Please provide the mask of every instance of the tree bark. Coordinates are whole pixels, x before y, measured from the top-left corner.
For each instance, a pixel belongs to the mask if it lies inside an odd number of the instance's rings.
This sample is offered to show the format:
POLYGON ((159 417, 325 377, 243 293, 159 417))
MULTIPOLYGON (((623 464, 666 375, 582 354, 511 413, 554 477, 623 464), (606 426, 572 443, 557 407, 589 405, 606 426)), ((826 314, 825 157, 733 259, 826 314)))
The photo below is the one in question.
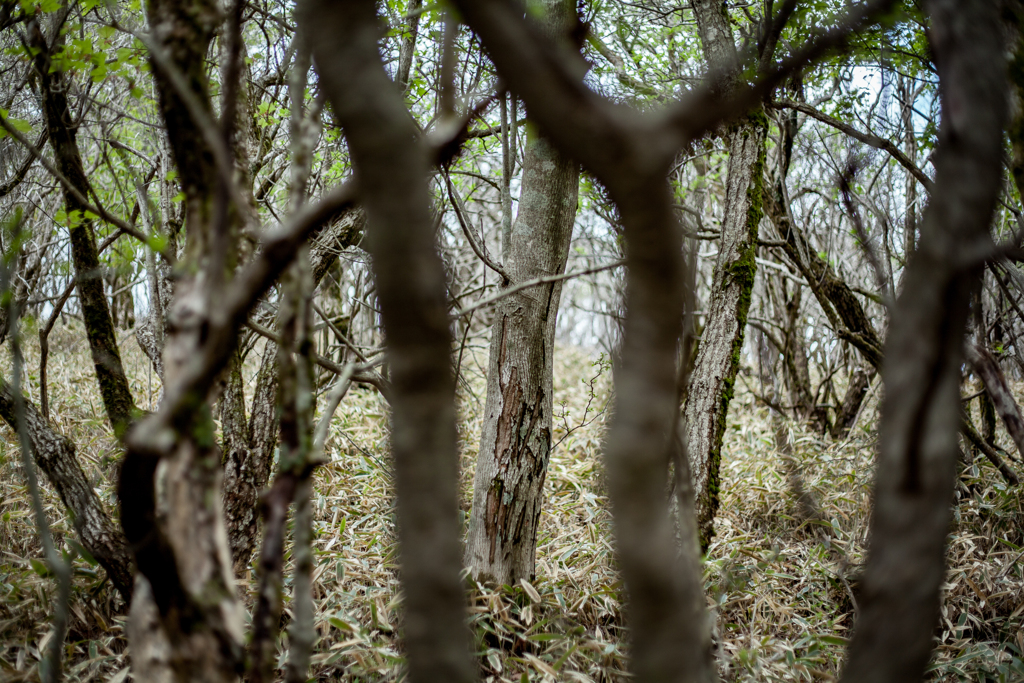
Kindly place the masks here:
POLYGON ((1005 65, 997 5, 990 0, 931 0, 924 5, 931 18, 929 38, 939 77, 942 111, 936 167, 936 187, 922 221, 919 243, 909 262, 902 289, 893 311, 885 355, 885 395, 880 426, 878 462, 867 565, 862 585, 861 610, 842 680, 848 682, 892 683, 921 680, 933 646, 940 605, 940 588, 945 574, 944 559, 958 455, 962 351, 970 300, 981 279, 983 261, 966 255, 985 252, 1002 173, 1002 135, 1006 106, 1005 65))
POLYGON ((783 247, 787 255, 804 277, 839 338, 850 342, 877 371, 882 367, 882 344, 874 327, 860 302, 849 287, 835 272, 831 265, 817 254, 802 233, 792 222, 780 186, 766 205, 767 212, 784 243, 783 247))
MULTIPOLYGON (((543 486, 550 454, 553 403, 552 382, 556 321, 561 291, 561 282, 527 289, 504 298, 496 311, 492 328, 486 406, 474 483, 474 494, 465 559, 474 579, 509 585, 534 576, 538 523, 543 500, 543 486)), ((511 244, 503 265, 514 283, 564 272, 577 209, 579 164, 563 155, 533 130, 527 136, 518 214, 511 232, 511 244)), ((575 2, 560 0, 547 3, 547 28, 553 36, 570 30, 575 20, 575 2)))
POLYGON ((616 369, 615 407, 604 450, 614 516, 617 551, 627 592, 633 672, 639 681, 712 681, 715 677, 709 627, 696 550, 677 546, 668 506, 668 465, 677 447, 675 426, 679 418, 677 366, 684 288, 681 227, 675 215, 666 176, 678 150, 655 133, 637 113, 599 97, 582 84, 579 71, 569 71, 565 57, 523 14, 516 3, 502 1, 456 0, 463 19, 475 30, 503 78, 524 102, 543 133, 602 181, 620 211, 626 244, 627 273, 626 308, 621 354, 616 369))
POLYGON ((1019 453, 1024 457, 1024 420, 1003 373, 994 357, 985 349, 968 341, 966 348, 966 357, 974 370, 982 380, 996 412, 1002 419, 1009 435, 1017 447, 1019 453))
POLYGON ((444 267, 436 251, 428 188, 429 157, 400 94, 381 63, 378 41, 381 32, 372 0, 338 3, 325 0, 307 0, 299 4, 299 23, 308 34, 320 83, 344 129, 370 227, 367 235, 391 370, 392 437, 404 603, 404 633, 410 680, 414 683, 445 680, 455 683, 474 680, 462 582, 458 519, 456 419, 444 267))
MULTIPOLYGON (((246 566, 259 539, 259 495, 267 486, 270 477, 273 454, 277 444, 278 423, 276 411, 277 381, 277 352, 273 343, 268 342, 261 358, 244 438, 237 438, 224 444, 224 504, 231 553, 236 567, 246 566)), ((309 260, 315 289, 337 259, 340 251, 355 246, 362 238, 366 222, 366 212, 359 206, 345 212, 311 237, 309 260)), ((234 406, 231 411, 242 416, 234 418, 240 426, 246 424, 242 382, 227 382, 222 398, 223 406, 234 406)))
MULTIPOLYGON (((755 255, 759 224, 763 213, 763 170, 766 152, 767 120, 761 108, 728 130, 729 157, 721 235, 709 302, 684 409, 685 434, 694 486, 697 521, 702 548, 706 549, 713 534, 713 521, 719 505, 721 447, 741 351, 756 270, 755 255)), ((711 78, 725 76, 724 85, 731 85, 737 55, 724 7, 715 0, 694 0, 693 5, 711 78)))
POLYGON ((867 369, 858 367, 850 374, 848 387, 841 405, 837 413, 831 432, 832 438, 837 440, 845 438, 855 421, 872 380, 874 379, 876 372, 873 368, 867 369))
MULTIPOLYGON (((242 608, 237 599, 221 499, 221 455, 214 438, 214 422, 204 394, 190 397, 190 411, 162 435, 162 457, 154 454, 144 439, 130 440, 119 489, 125 533, 134 548, 137 566, 153 589, 136 600, 153 599, 159 612, 160 629, 132 629, 147 641, 131 645, 148 651, 165 638, 170 649, 167 665, 177 681, 233 682, 242 668, 242 608), (160 491, 155 489, 157 466, 162 470, 160 491)), ((219 176, 209 135, 213 108, 210 100, 207 55, 222 18, 217 3, 207 0, 176 1, 151 0, 145 9, 156 47, 151 53, 151 63, 172 154, 185 195, 187 243, 171 304, 166 312, 167 331, 163 354, 166 393, 173 393, 188 377, 193 362, 205 349, 215 289, 221 288, 234 253, 233 228, 242 207, 231 209, 228 188, 234 174, 229 171, 219 176), (184 89, 202 112, 190 110, 184 89)), ((133 605, 133 616, 153 613, 147 605, 133 605)))
MULTIPOLYGON (((134 419, 136 409, 121 359, 102 275, 93 223, 84 206, 68 189, 63 188, 64 205, 70 227, 70 242, 80 305, 104 407, 116 435, 121 437, 134 419)), ((54 65, 50 56, 51 47, 36 20, 31 20, 29 28, 29 39, 35 54, 34 63, 40 82, 43 110, 50 144, 60 171, 84 198, 90 191, 77 141, 77 133, 68 101, 68 86, 66 74, 54 65)), ((55 45, 63 39, 59 33, 55 45)))
MULTIPOLYGON (((73 523, 82 545, 106 571, 116 590, 129 602, 132 596, 133 576, 130 554, 122 533, 107 513, 76 458, 74 443, 56 431, 33 404, 26 399, 24 403, 26 424, 37 464, 54 487, 63 504, 72 514, 73 523)), ((15 431, 18 425, 13 395, 9 386, 0 378, 0 416, 15 431)))

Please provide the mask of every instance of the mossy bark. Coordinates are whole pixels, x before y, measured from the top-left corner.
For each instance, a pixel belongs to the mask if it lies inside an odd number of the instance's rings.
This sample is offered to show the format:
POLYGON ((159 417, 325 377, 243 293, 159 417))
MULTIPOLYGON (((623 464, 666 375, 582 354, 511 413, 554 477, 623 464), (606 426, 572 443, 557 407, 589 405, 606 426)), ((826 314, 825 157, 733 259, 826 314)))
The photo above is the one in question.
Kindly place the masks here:
POLYGON ((695 497, 698 531, 702 548, 706 549, 713 534, 713 520, 719 506, 721 451, 729 405, 733 397, 735 378, 739 367, 746 323, 756 271, 755 255, 759 224, 763 214, 763 169, 766 151, 767 121, 762 111, 756 111, 732 129, 729 136, 729 159, 724 216, 710 299, 683 413, 695 497))

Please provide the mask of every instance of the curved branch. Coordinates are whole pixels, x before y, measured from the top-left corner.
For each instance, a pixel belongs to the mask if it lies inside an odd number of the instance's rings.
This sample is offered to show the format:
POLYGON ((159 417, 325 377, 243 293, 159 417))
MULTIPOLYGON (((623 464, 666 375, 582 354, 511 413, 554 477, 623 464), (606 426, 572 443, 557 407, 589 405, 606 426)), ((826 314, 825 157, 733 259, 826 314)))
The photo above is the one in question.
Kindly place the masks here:
POLYGON ((770 105, 776 108, 791 109, 805 114, 840 131, 849 136, 871 147, 885 151, 919 181, 924 188, 930 192, 934 187, 934 182, 897 147, 889 140, 867 133, 862 132, 847 124, 807 104, 788 100, 782 99, 773 101, 770 105))

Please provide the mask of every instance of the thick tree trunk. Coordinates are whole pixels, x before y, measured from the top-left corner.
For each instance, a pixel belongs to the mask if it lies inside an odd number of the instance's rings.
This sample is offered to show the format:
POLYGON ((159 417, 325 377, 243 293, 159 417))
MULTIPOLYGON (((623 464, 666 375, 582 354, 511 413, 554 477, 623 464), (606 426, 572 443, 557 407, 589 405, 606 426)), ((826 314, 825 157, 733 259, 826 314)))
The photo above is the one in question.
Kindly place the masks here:
POLYGON ((404 637, 410 682, 438 681, 465 682, 475 679, 466 624, 459 541, 455 385, 451 364, 451 343, 443 263, 436 251, 428 188, 429 157, 400 95, 381 63, 378 43, 380 31, 374 2, 367 0, 340 3, 323 0, 307 0, 299 4, 299 23, 309 36, 319 81, 344 129, 370 227, 367 237, 385 335, 392 382, 392 436, 404 613, 404 637))
MULTIPOLYGON (((135 597, 138 602, 155 602, 161 628, 154 629, 138 623, 131 631, 144 640, 132 642, 132 647, 148 653, 166 640, 171 652, 160 668, 145 673, 157 677, 173 674, 176 680, 221 683, 235 680, 242 664, 242 608, 237 599, 221 499, 221 456, 214 439, 214 423, 204 396, 194 397, 189 417, 167 430, 160 457, 136 444, 126 455, 119 492, 124 530, 134 549, 137 565, 153 590, 135 597), (162 472, 160 490, 155 487, 158 464, 162 472)), ((183 259, 188 263, 175 282, 173 300, 166 313, 167 331, 163 357, 166 391, 173 392, 204 347, 211 307, 217 304, 214 297, 233 258, 232 224, 238 220, 238 213, 216 203, 227 199, 223 178, 218 178, 213 150, 164 65, 169 60, 208 117, 211 113, 206 55, 222 18, 218 4, 207 0, 193 0, 184 3, 154 0, 147 5, 147 19, 161 54, 151 57, 161 108, 175 165, 185 193, 187 242, 183 259)), ((153 613, 151 604, 137 604, 131 610, 140 620, 153 613)))
MULTIPOLYGON (((552 378, 556 320, 561 292, 561 282, 520 291, 504 299, 497 309, 492 330, 485 414, 474 482, 474 494, 465 559, 473 577, 509 586, 524 578, 530 580, 534 576, 538 524, 551 442, 552 414, 552 378)), ((511 233, 511 243, 503 266, 514 283, 564 272, 577 209, 579 168, 577 163, 561 154, 533 131, 527 137, 518 214, 511 233)), ((552 33, 569 28, 575 17, 575 3, 561 0, 549 4, 548 26, 552 33)))
MULTIPOLYGON (((82 545, 104 568, 114 586, 127 602, 131 600, 133 584, 131 558, 124 536, 107 513, 77 460, 73 442, 57 432, 32 403, 25 399, 25 418, 37 465, 45 474, 66 508, 71 512, 75 528, 82 545)), ((0 415, 13 430, 18 428, 13 395, 9 386, 0 379, 0 415)))
POLYGON ((763 113, 759 113, 730 132, 728 174, 724 217, 707 316, 699 344, 684 412, 687 445, 696 499, 697 520, 702 547, 706 548, 713 533, 713 520, 719 505, 719 476, 721 449, 728 409, 739 364, 755 275, 755 255, 758 227, 762 213, 762 192, 767 126, 763 113))
MULTIPOLYGON (((713 521, 719 505, 719 479, 721 447, 729 405, 738 368, 756 270, 755 255, 759 224, 763 213, 763 172, 766 150, 767 120, 762 110, 757 110, 729 129, 728 140, 729 157, 723 220, 708 309, 698 348, 684 410, 685 435, 695 496, 697 522, 702 548, 706 549, 713 534, 713 521)), ((724 6, 714 0, 694 0, 693 4, 705 56, 711 77, 720 79, 720 86, 725 89, 733 82, 737 55, 724 6)))
POLYGON ((892 683, 922 680, 933 646, 945 570, 944 557, 951 519, 950 511, 956 476, 963 340, 971 297, 981 283, 983 260, 965 255, 983 253, 990 241, 989 229, 1001 183, 1006 89, 1004 47, 996 37, 1000 34, 998 3, 988 0, 930 0, 924 4, 931 18, 929 38, 939 78, 942 107, 934 191, 922 222, 919 242, 912 256, 893 312, 885 352, 885 394, 879 431, 879 448, 868 558, 862 586, 861 609, 842 680, 846 683, 892 683))

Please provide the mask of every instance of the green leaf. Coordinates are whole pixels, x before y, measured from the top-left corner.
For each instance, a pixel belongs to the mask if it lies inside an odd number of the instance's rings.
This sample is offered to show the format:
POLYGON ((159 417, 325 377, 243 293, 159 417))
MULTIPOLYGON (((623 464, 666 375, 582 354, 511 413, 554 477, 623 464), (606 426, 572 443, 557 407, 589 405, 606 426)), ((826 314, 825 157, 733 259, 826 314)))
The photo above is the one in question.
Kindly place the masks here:
POLYGON ((30 563, 33 570, 41 577, 46 578, 52 576, 49 567, 42 561, 34 558, 30 558, 30 563))

